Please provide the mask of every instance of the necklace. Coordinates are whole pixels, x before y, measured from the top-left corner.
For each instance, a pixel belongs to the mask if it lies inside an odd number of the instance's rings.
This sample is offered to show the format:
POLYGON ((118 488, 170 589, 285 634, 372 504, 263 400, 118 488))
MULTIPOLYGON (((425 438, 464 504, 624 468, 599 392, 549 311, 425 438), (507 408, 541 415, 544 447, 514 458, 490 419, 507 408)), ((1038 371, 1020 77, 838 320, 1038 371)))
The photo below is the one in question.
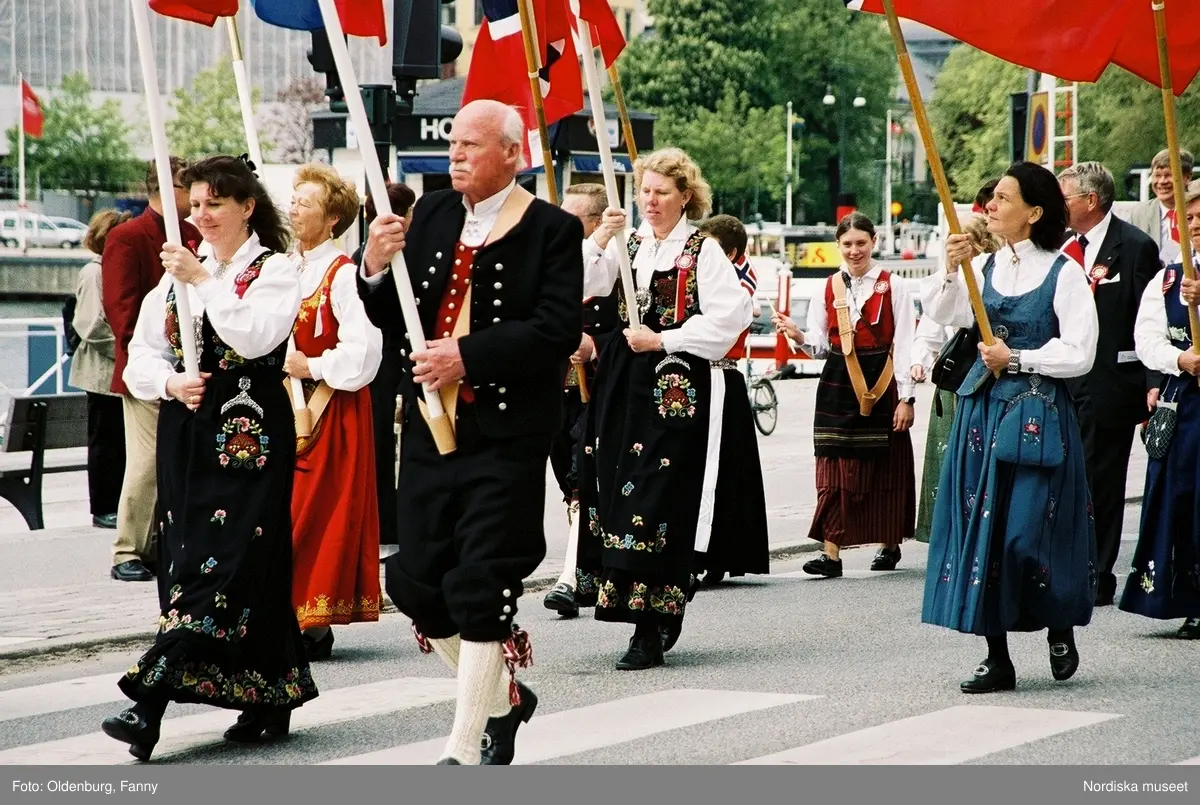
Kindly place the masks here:
POLYGON ((227 260, 219 261, 216 270, 214 274, 214 278, 220 280, 221 280, 231 265, 232 260, 227 260))

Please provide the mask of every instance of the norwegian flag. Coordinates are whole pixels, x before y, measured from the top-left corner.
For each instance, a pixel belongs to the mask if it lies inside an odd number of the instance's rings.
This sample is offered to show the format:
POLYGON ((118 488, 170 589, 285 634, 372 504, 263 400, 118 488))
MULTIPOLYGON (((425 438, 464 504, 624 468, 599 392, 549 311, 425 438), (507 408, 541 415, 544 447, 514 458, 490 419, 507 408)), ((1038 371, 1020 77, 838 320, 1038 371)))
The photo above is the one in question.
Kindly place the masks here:
POLYGON ((237 15, 239 5, 238 0, 149 0, 149 8, 159 14, 212 27, 219 17, 232 17, 237 15))
MULTIPOLYGON (((463 104, 482 99, 496 100, 517 108, 525 121, 527 134, 524 144, 526 163, 532 167, 542 165, 542 152, 535 109, 528 72, 517 0, 482 0, 485 18, 476 40, 464 89, 463 104)), ((566 0, 530 0, 543 65, 540 81, 547 126, 576 113, 583 108, 582 78, 579 61, 573 41, 572 16, 566 0)))
POLYGON ((22 77, 21 84, 22 122, 25 135, 34 138, 41 138, 43 134, 44 115, 40 100, 28 83, 22 77))
POLYGON ((747 256, 744 254, 734 265, 740 283, 748 292, 753 298, 757 289, 757 275, 747 256))
POLYGON ((626 43, 621 27, 612 9, 606 0, 578 0, 578 19, 591 23, 591 36, 593 44, 600 47, 606 68, 610 67, 616 62, 626 43))

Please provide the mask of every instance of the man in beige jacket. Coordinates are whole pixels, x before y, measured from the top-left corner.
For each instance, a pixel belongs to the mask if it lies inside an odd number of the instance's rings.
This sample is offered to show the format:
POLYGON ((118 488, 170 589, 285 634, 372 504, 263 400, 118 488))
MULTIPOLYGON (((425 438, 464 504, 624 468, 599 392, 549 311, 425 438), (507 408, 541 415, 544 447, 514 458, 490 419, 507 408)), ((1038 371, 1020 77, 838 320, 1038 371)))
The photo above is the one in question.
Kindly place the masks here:
MULTIPOLYGON (((1151 189, 1155 197, 1133 208, 1129 219, 1130 223, 1150 236, 1159 250, 1160 261, 1164 266, 1180 261, 1179 232, 1186 229, 1186 221, 1176 219, 1174 189, 1169 150, 1162 150, 1153 158, 1151 165, 1151 189)), ((1186 186, 1192 176, 1194 157, 1188 150, 1180 149, 1180 157, 1186 186)))

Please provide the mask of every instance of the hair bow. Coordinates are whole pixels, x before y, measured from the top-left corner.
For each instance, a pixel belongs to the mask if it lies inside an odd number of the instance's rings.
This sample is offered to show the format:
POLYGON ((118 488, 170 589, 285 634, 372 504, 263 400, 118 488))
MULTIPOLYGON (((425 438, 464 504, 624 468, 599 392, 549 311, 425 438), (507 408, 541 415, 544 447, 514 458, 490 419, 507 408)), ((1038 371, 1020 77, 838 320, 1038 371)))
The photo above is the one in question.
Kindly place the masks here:
POLYGON ((243 161, 250 171, 257 177, 257 166, 250 158, 248 153, 243 153, 238 158, 243 161))

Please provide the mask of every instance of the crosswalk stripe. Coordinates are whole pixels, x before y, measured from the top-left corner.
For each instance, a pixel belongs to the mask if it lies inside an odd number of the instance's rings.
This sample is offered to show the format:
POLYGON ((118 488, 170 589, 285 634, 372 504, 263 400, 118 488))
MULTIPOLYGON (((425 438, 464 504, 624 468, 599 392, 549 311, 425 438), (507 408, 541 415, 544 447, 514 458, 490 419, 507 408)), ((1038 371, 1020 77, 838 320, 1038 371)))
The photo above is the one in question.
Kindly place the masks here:
POLYGON ((734 765, 950 765, 961 763, 1058 734, 1120 717, 1116 714, 1008 707, 963 705, 879 725, 769 755, 740 762, 734 765))
MULTIPOLYGON (((454 700, 456 693, 456 680, 452 678, 415 678, 400 678, 330 690, 322 690, 319 697, 292 712, 291 731, 320 727, 454 700)), ((0 765, 114 765, 134 762, 128 753, 127 746, 98 731, 90 734, 0 751, 0 765)), ((165 719, 162 728, 162 737, 154 752, 154 759, 163 759, 173 754, 224 742, 222 734, 235 720, 236 712, 227 710, 214 710, 203 714, 165 719)))
POLYGON ((1173 765, 1193 765, 1200 766, 1200 755, 1180 762, 1173 765))
MULTIPOLYGON (((636 740, 664 732, 732 716, 819 698, 813 695, 761 693, 723 690, 676 689, 640 695, 533 717, 527 725, 521 725, 514 764, 530 764, 636 740)), ((327 762, 322 765, 432 765, 438 760, 448 740, 444 737, 327 762)))
MULTIPOLYGON (((844 569, 842 578, 876 578, 900 572, 902 571, 871 571, 868 569, 844 569)), ((809 580, 822 580, 826 577, 821 576, 811 575, 800 570, 785 573, 771 574, 772 578, 802 579, 809 580)))
POLYGON ((126 699, 117 686, 118 672, 94 676, 78 678, 9 690, 0 692, 0 722, 10 720, 108 703, 126 699))

